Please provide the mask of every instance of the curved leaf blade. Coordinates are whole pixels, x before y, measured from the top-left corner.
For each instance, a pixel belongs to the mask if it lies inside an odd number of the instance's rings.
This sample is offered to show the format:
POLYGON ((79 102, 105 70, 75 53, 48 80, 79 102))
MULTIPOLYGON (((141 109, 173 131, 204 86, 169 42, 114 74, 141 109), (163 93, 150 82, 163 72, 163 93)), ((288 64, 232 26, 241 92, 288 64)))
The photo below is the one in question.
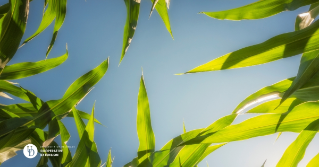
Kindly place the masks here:
POLYGON ((19 63, 7 66, 5 68, 0 76, 0 80, 10 80, 19 79, 42 73, 49 70, 54 68, 62 64, 68 57, 68 52, 66 52, 66 54, 56 58, 48 59, 36 62, 27 62, 19 63))
POLYGON ((307 167, 317 167, 319 164, 319 154, 318 154, 313 158, 311 160, 307 165, 307 167))
POLYGON ((309 11, 305 13, 299 14, 296 19, 295 24, 295 29, 296 31, 299 30, 303 29, 309 26, 319 14, 319 3, 315 3, 311 5, 309 11))
POLYGON ((122 54, 121 55, 120 64, 123 59, 126 53, 134 35, 137 25, 139 15, 140 5, 140 1, 142 0, 124 0, 126 5, 127 13, 126 23, 124 27, 123 42, 122 54))
POLYGON ((16 52, 19 46, 20 42, 25 30, 26 26, 27 19, 29 11, 29 0, 11 0, 10 3, 10 9, 6 15, 0 20, 0 74, 6 65, 12 58, 16 52))
POLYGON ((319 47, 318 43, 319 39, 319 21, 317 21, 306 28, 301 30, 287 33, 281 34, 270 39, 262 43, 255 45, 250 46, 227 54, 217 58, 205 64, 199 66, 185 73, 192 73, 213 71, 245 67, 262 64, 293 56, 303 53, 311 52, 318 49, 319 47))
POLYGON ((290 11, 298 9, 300 7, 311 4, 315 2, 317 2, 317 0, 259 0, 259 1, 237 8, 223 11, 211 12, 200 12, 205 14, 210 17, 223 20, 225 19, 228 20, 243 20, 260 19, 272 16, 281 12, 286 11, 290 11))

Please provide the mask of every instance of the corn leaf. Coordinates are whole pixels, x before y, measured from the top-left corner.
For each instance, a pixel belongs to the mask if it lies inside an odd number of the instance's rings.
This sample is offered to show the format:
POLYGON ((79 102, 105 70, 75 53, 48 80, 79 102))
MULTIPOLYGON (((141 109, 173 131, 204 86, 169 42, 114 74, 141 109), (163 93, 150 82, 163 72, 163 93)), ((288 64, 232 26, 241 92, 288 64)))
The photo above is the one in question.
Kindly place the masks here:
MULTIPOLYGON (((90 119, 84 130, 79 144, 78 145, 76 152, 72 160, 67 166, 78 166, 76 167, 89 166, 93 167, 96 166, 100 166, 101 162, 100 158, 98 154, 96 145, 94 141, 94 107, 93 107, 90 119)), ((81 119, 77 119, 79 118, 78 115, 76 119, 81 122, 81 126, 84 124, 81 119)))
MULTIPOLYGON (((42 147, 43 143, 47 138, 47 136, 48 134, 42 130, 37 128, 33 132, 30 136, 30 138, 32 142, 38 149, 40 152, 40 148, 43 151, 42 154, 46 154, 47 153, 44 147, 42 147)), ((57 156, 43 156, 43 158, 41 158, 37 166, 45 166, 48 160, 49 159, 53 167, 61 167, 61 161, 63 156, 61 152, 57 152, 56 154, 60 154, 57 156)), ((50 145, 50 147, 58 147, 59 145, 54 141, 52 141, 50 145)))
POLYGON ((211 146, 209 146, 205 151, 200 157, 197 161, 196 165, 197 165, 203 160, 210 154, 214 151, 223 146, 228 143, 224 143, 220 144, 211 146))
POLYGON ((311 4, 317 2, 317 0, 259 0, 259 1, 237 8, 223 11, 213 12, 201 12, 203 13, 210 17, 223 20, 225 19, 230 20, 259 19, 269 17, 284 11, 292 11, 297 9, 300 7, 311 4))
POLYGON ((12 58, 16 52, 19 46, 20 42, 21 39, 24 33, 26 26, 27 19, 29 11, 29 0, 10 0, 10 9, 5 16, 0 19, 0 74, 6 65, 12 58))
POLYGON ((282 103, 296 91, 304 85, 310 80, 318 73, 319 69, 319 59, 318 54, 319 56, 319 51, 312 51, 314 52, 304 53, 302 56, 299 68, 298 73, 292 84, 289 88, 283 95, 280 104, 282 103))
POLYGON ((307 165, 307 167, 317 167, 319 164, 319 154, 318 154, 313 158, 311 160, 307 165))
POLYGON ((319 13, 319 3, 315 3, 311 5, 309 10, 308 12, 299 14, 296 18, 295 25, 295 30, 297 31, 309 26, 314 20, 318 15, 319 13))
POLYGON ((92 86, 93 86, 103 77, 107 70, 108 66, 108 60, 106 60, 97 67, 79 78, 68 88, 62 99, 58 100, 52 100, 45 103, 43 105, 36 116, 34 117, 13 118, 2 122, 0 122, 0 136, 2 136, 11 132, 21 126, 29 126, 35 123, 40 127, 44 126, 48 123, 55 117, 61 115, 67 114, 72 108, 74 106, 85 96, 92 86))
POLYGON ((253 108, 246 112, 247 113, 284 113, 290 111, 295 107, 305 102, 301 100, 296 98, 288 98, 287 100, 278 107, 278 106, 280 103, 281 99, 278 99, 266 102, 259 105, 253 108))
POLYGON ((25 140, 13 147, 9 147, 9 148, 5 150, 7 151, 0 151, 0 164, 9 159, 17 155, 17 153, 16 152, 23 149, 25 145, 30 144, 31 144, 31 140, 25 140))
POLYGON ((111 154, 111 150, 110 148, 108 155, 106 163, 106 167, 112 167, 112 159, 111 154))
POLYGON ((50 44, 46 53, 46 57, 47 57, 51 50, 53 46, 57 36, 58 32, 62 25, 64 21, 66 14, 66 10, 67 0, 57 0, 56 3, 56 18, 54 28, 53 36, 51 40, 50 44))
POLYGON ((234 114, 233 114, 223 117, 216 121, 206 128, 194 130, 182 134, 182 135, 178 136, 171 140, 161 148, 161 150, 155 152, 147 159, 142 162, 149 161, 153 166, 154 167, 165 166, 171 164, 175 159, 180 151, 184 148, 183 143, 197 137, 197 136, 204 135, 216 132, 217 131, 226 127, 231 124, 236 117, 238 115, 234 114))
POLYGON ((27 62, 19 63, 7 66, 5 68, 0 76, 0 80, 8 80, 19 79, 42 73, 58 66, 64 62, 68 57, 68 52, 66 52, 66 54, 56 58, 49 59, 36 62, 27 62))
POLYGON ((278 97, 278 94, 286 91, 291 85, 294 79, 294 76, 293 78, 289 78, 281 81, 269 86, 263 88, 254 93, 249 96, 238 105, 233 112, 234 113, 239 113, 246 108, 255 104, 278 97))
POLYGON ((149 103, 147 94, 143 75, 142 74, 140 82, 140 86, 138 95, 137 120, 137 132, 139 140, 138 157, 139 158, 146 156, 148 157, 155 149, 155 137, 154 133, 152 129, 149 103))
POLYGON ((48 3, 48 5, 47 9, 43 15, 40 25, 34 34, 29 37, 23 42, 21 46, 25 45, 28 42, 34 38, 47 28, 52 22, 55 19, 56 15, 56 2, 57 4, 56 0, 50 0, 46 3, 48 3))
POLYGON ((124 0, 125 2, 126 7, 127 11, 127 15, 126 22, 124 27, 123 42, 122 54, 121 55, 120 64, 123 59, 126 53, 134 35, 137 25, 139 15, 140 5, 140 1, 142 0, 124 0))
POLYGON ((154 8, 154 6, 156 10, 162 19, 166 27, 166 28, 170 34, 173 39, 174 39, 171 29, 169 18, 167 7, 167 5, 165 1, 166 0, 150 0, 154 3, 153 4, 151 12, 150 16, 151 15, 154 8))
POLYGON ((319 129, 319 119, 311 123, 300 133, 295 141, 287 148, 277 165, 278 167, 282 166, 289 167, 296 167, 298 164, 302 159, 309 144, 315 136, 317 132, 319 129))
POLYGON ((212 143, 216 143, 236 141, 243 140, 255 137, 268 135, 273 134, 279 132, 295 132, 299 133, 303 130, 312 122, 319 119, 319 113, 318 115, 319 107, 319 102, 308 102, 300 105, 296 107, 291 111, 287 114, 267 114, 251 118, 241 123, 236 125, 232 125, 225 128, 216 132, 197 137, 185 143, 186 144, 212 143))
POLYGON ((310 52, 318 49, 319 47, 318 43, 319 37, 319 20, 307 27, 301 30, 282 34, 274 37, 262 43, 244 48, 227 54, 200 66, 197 67, 185 73, 192 73, 212 71, 245 67, 262 64, 289 57, 304 53, 310 52))

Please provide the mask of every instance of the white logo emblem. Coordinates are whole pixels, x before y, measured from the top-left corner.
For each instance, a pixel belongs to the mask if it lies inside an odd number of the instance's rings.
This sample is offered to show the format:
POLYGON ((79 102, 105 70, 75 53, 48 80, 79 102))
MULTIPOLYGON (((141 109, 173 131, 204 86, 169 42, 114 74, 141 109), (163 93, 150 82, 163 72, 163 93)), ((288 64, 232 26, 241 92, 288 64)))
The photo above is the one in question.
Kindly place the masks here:
POLYGON ((24 155, 28 158, 33 158, 37 155, 38 151, 36 146, 32 144, 29 144, 25 146, 23 150, 24 155))

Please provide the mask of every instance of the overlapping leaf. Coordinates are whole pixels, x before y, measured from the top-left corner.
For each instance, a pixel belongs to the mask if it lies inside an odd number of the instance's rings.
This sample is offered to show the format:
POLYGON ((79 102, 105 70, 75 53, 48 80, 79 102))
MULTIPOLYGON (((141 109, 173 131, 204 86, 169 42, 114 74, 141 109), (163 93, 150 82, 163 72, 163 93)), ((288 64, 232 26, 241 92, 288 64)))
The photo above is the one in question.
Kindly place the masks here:
POLYGON ((58 66, 64 62, 68 57, 68 52, 67 50, 66 54, 56 58, 49 59, 36 62, 27 62, 19 63, 7 66, 5 68, 0 76, 0 80, 8 80, 19 79, 27 77, 41 73, 49 70, 58 66))
POLYGON ((290 11, 298 9, 300 7, 311 4, 319 1, 315 0, 259 0, 259 1, 237 8, 223 11, 213 12, 201 12, 209 16, 218 19, 236 20, 253 19, 259 19, 269 17, 284 11, 290 11))
POLYGON ((29 11, 29 0, 10 0, 10 8, 8 12, 0 20, 0 76, 2 71, 6 65, 12 58, 16 52, 19 46, 20 42, 25 30, 26 26, 27 19, 29 11))
POLYGON ((74 106, 85 96, 92 86, 96 84, 103 76, 107 70, 108 66, 108 60, 106 60, 97 67, 79 78, 70 86, 62 98, 63 99, 49 101, 43 104, 37 115, 33 117, 14 118, 6 120, 0 123, 0 127, 7 127, 0 129, 0 137, 11 132, 19 127, 24 126, 29 126, 35 123, 36 120, 37 126, 43 127, 55 117, 59 115, 67 114, 72 108, 74 106))
POLYGON ((303 53, 311 52, 319 48, 318 39, 319 41, 319 20, 307 27, 301 30, 287 33, 276 36, 262 43, 244 48, 227 54, 195 68, 185 73, 192 73, 212 71, 245 67, 262 64, 289 57, 297 55, 303 53))
POLYGON ((307 167, 317 167, 319 164, 319 154, 318 154, 313 158, 312 159, 307 165, 307 167))
POLYGON ((319 129, 319 119, 311 123, 302 131, 300 133, 296 140, 287 148, 277 165, 279 167, 283 166, 288 167, 296 167, 298 164, 302 159, 309 144, 315 136, 317 132, 319 129))
POLYGON ((319 13, 319 3, 315 3, 311 5, 309 10, 308 12, 299 14, 296 19, 295 26, 295 30, 299 30, 309 26, 314 20, 318 15, 319 13))

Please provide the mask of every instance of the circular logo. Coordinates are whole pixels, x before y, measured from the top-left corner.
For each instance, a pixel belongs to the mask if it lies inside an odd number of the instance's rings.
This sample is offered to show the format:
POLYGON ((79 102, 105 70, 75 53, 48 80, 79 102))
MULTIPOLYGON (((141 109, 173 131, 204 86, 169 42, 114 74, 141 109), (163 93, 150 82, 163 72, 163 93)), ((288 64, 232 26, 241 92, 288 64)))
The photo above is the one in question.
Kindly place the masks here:
POLYGON ((33 158, 37 155, 38 151, 36 146, 32 144, 29 144, 25 146, 23 150, 24 155, 28 158, 33 158))

